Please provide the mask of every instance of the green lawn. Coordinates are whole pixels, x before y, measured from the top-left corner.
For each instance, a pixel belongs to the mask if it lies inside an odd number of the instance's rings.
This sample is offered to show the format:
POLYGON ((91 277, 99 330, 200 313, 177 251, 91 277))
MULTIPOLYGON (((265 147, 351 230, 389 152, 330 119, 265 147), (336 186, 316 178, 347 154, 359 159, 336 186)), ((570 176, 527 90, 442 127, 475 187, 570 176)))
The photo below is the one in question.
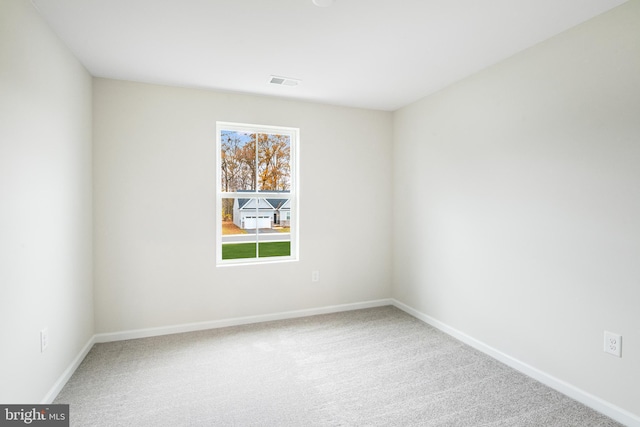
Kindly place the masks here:
MULTIPOLYGON (((233 244, 222 244, 222 259, 231 259, 252 258, 256 258, 256 243, 237 243, 233 244)), ((289 256, 291 253, 290 246, 290 242, 263 242, 259 244, 259 257, 289 256)))

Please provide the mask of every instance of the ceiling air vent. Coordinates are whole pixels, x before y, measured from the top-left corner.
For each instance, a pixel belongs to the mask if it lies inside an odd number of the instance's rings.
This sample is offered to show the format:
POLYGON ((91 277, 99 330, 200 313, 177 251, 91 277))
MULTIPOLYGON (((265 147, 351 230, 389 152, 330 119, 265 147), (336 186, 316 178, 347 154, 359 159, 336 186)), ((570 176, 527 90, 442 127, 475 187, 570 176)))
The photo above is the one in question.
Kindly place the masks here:
POLYGON ((297 86, 301 81, 297 79, 289 78, 285 77, 275 76, 271 75, 269 83, 277 85, 290 86, 297 86))

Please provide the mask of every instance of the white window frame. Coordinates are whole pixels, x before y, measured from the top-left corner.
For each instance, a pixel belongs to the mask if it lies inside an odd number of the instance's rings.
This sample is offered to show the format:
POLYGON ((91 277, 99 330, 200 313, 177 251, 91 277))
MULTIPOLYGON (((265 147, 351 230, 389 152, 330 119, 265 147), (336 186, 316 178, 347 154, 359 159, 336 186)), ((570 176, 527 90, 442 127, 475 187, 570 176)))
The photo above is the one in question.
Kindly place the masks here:
MULTIPOLYGON (((260 264, 298 261, 299 255, 299 128, 216 121, 216 231, 216 266, 230 266, 260 264), (277 192, 259 192, 257 188, 255 192, 222 192, 221 137, 223 131, 232 131, 286 135, 290 136, 290 189, 286 196, 277 192), (260 257, 222 260, 222 200, 226 198, 235 198, 289 199, 290 211, 290 256, 260 257)), ((256 233, 256 243, 259 243, 259 233, 256 233)))

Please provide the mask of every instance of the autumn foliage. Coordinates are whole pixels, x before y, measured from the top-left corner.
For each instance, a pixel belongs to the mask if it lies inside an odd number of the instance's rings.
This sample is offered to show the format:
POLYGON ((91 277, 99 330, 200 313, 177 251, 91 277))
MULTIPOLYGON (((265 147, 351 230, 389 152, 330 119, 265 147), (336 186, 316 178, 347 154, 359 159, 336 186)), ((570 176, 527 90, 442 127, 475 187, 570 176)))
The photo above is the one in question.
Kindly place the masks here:
POLYGON ((223 192, 250 191, 290 191, 290 136, 284 135, 257 133, 248 133, 232 131, 223 131, 221 138, 221 183, 223 192))
MULTIPOLYGON (((232 131, 222 130, 221 135, 221 191, 226 192, 253 191, 258 192, 270 191, 275 192, 290 192, 291 166, 291 145, 290 136, 286 135, 232 131)), ((222 208, 223 220, 230 221, 232 217, 233 203, 234 198, 224 198, 222 208)))

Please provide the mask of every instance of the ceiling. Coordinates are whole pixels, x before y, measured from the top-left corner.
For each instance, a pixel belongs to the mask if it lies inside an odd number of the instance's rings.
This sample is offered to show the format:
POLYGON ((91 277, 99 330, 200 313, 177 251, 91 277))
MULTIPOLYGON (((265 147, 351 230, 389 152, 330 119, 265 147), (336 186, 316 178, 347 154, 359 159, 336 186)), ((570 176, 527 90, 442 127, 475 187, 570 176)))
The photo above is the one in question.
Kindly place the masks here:
POLYGON ((311 0, 31 0, 44 18, 93 76, 107 78, 291 98, 333 104, 391 111, 408 104, 625 2, 627 0, 336 0, 331 7, 316 7, 311 0), (298 86, 278 86, 269 83, 271 74, 301 80, 298 86))

